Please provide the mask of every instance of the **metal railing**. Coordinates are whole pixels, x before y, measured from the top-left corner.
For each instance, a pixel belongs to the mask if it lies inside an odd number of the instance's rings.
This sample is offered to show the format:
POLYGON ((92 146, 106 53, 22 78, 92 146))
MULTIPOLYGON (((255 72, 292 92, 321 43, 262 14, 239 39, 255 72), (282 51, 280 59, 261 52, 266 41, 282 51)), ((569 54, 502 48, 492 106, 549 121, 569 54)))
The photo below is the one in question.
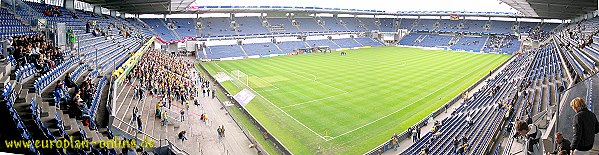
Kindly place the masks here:
MULTIPOLYGON (((131 139, 135 139, 138 143, 143 141, 145 139, 140 139, 138 134, 142 134, 142 137, 146 137, 151 139, 158 143, 158 146, 154 146, 154 148, 162 147, 163 146, 167 146, 172 149, 173 148, 177 150, 177 151, 187 155, 191 155, 189 153, 184 150, 181 149, 169 140, 167 138, 161 139, 156 138, 142 131, 134 130, 136 133, 136 135, 132 135, 131 133, 127 132, 119 127, 117 126, 112 126, 112 129, 116 129, 118 132, 123 134, 131 139)), ((127 127, 137 129, 128 123, 124 121, 117 117, 114 117, 114 119, 121 122, 121 124, 125 124, 127 127)))
MULTIPOLYGON (((40 19, 41 14, 36 11, 36 10, 32 8, 27 4, 20 0, 13 0, 15 4, 14 7, 15 12, 17 8, 20 8, 27 12, 27 13, 35 19, 40 19)), ((31 22, 30 20, 29 22, 31 22)))

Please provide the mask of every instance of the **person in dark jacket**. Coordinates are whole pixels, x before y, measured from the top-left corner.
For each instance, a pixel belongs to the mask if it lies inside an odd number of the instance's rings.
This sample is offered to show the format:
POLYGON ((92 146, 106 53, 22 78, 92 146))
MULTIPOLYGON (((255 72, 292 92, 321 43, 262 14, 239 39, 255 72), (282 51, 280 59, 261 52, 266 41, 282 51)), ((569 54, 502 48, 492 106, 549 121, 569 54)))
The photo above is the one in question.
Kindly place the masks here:
POLYGON ((570 106, 576 113, 573 120, 573 129, 574 133, 573 140, 571 145, 571 149, 574 150, 574 154, 584 154, 592 148, 594 144, 595 134, 597 134, 599 130, 599 123, 597 119, 595 114, 588 110, 587 105, 582 98, 578 97, 571 101, 570 106))
POLYGON ((555 141, 557 145, 558 143, 557 149, 552 152, 549 153, 549 152, 546 154, 557 154, 563 151, 565 151, 565 154, 570 154, 570 146, 571 144, 569 140, 563 138, 563 136, 560 132, 556 132, 558 133, 555 133, 555 141))

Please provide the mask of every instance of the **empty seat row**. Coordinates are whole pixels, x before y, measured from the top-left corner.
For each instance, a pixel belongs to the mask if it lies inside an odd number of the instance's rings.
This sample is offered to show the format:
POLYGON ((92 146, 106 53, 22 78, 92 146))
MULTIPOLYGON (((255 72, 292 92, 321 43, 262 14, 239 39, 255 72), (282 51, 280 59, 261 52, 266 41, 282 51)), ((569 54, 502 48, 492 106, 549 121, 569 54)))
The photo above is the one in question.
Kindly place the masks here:
POLYGON ((34 76, 37 72, 37 71, 33 63, 28 63, 30 64, 25 64, 24 66, 20 66, 15 72, 15 77, 19 82, 30 77, 34 76))
POLYGON ((88 66, 87 64, 83 64, 81 65, 75 69, 70 76, 70 77, 72 80, 73 81, 78 81, 78 79, 82 76, 84 72, 88 70, 88 66))
POLYGON ((73 57, 59 65, 47 73, 39 77, 38 77, 34 83, 34 87, 36 91, 36 93, 41 94, 41 92, 55 80, 63 74, 70 68, 78 63, 79 63, 79 57, 73 57))

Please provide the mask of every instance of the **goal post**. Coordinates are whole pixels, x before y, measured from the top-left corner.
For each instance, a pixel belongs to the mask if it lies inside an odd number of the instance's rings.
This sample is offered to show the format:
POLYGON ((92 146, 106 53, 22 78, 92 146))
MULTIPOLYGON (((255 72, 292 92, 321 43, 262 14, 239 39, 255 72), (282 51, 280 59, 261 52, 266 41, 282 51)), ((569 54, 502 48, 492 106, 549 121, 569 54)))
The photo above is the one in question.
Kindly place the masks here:
POLYGON ((240 82, 246 86, 249 86, 249 79, 247 74, 243 73, 244 72, 237 70, 233 70, 235 71, 231 71, 232 77, 236 80, 240 82))

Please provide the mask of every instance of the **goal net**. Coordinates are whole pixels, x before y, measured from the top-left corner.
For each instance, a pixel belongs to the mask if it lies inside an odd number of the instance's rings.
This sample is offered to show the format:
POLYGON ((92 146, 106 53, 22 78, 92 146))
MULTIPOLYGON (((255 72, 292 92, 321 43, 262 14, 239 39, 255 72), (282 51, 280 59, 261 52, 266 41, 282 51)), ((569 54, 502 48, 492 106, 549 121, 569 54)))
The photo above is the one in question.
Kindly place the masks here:
POLYGON ((238 82, 242 84, 241 87, 245 87, 249 86, 249 85, 248 81, 249 83, 248 75, 244 73, 243 72, 238 70, 235 70, 230 73, 233 75, 231 75, 234 80, 234 81, 238 82))

